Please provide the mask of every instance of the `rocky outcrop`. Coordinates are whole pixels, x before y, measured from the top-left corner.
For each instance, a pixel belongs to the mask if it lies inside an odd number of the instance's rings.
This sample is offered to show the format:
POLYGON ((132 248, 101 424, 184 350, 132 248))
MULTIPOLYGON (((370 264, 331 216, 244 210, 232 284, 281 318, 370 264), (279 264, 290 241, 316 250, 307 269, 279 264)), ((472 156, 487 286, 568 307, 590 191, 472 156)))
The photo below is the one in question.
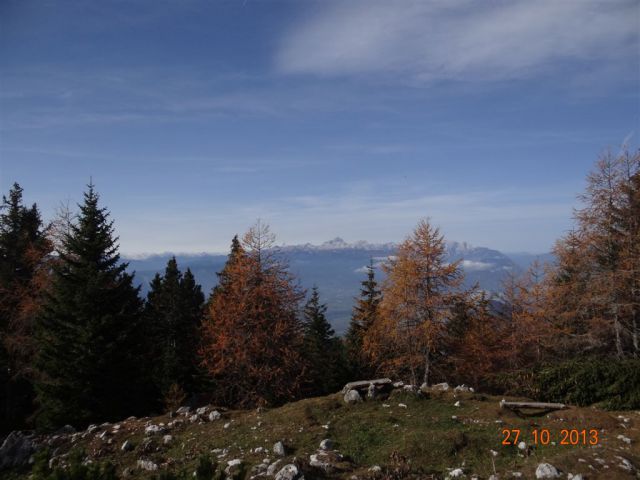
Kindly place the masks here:
POLYGON ((272 450, 275 455, 280 457, 284 457, 286 454, 286 448, 283 442, 281 441, 277 441, 273 446, 272 450))
POLYGON ((551 479, 560 478, 561 475, 557 468, 552 465, 548 463, 542 463, 537 466, 535 473, 536 479, 551 479))
POLYGON ((357 403, 362 402, 362 397, 358 391, 354 389, 350 390, 349 390, 345 393, 344 398, 345 403, 349 404, 353 404, 357 403))
POLYGON ((281 469, 275 476, 275 480, 304 480, 304 476, 301 473, 296 465, 292 464, 288 464, 281 469))
POLYGON ((35 451, 35 445, 31 435, 18 431, 14 431, 7 436, 0 447, 0 470, 15 467, 20 467, 28 464, 30 457, 35 451))

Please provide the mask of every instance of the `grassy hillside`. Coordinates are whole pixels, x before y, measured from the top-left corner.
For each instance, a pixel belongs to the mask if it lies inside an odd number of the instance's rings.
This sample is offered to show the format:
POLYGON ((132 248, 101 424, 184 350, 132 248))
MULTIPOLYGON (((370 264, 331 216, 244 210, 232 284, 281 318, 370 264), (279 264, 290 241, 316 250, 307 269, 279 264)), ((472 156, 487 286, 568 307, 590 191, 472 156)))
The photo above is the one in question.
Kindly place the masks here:
MULTIPOLYGON (((64 455, 72 449, 82 449, 91 460, 113 462, 119 475, 128 478, 151 478, 162 471, 186 472, 191 479, 200 455, 207 454, 223 468, 232 459, 241 459, 252 477, 251 469, 269 458, 269 463, 279 460, 277 471, 288 463, 296 463, 307 479, 322 478, 349 479, 356 478, 445 478, 460 467, 466 476, 457 478, 488 478, 496 472, 503 478, 511 478, 514 472, 520 472, 524 478, 535 478, 536 466, 546 461, 562 471, 562 479, 569 473, 580 474, 589 479, 613 479, 640 478, 636 469, 640 464, 640 412, 609 412, 591 408, 573 408, 538 417, 521 418, 512 412, 498 408, 500 398, 471 393, 433 392, 425 399, 410 393, 395 391, 389 399, 346 405, 339 394, 320 398, 309 399, 262 411, 221 411, 222 418, 209 421, 208 415, 212 407, 197 420, 186 415, 179 415, 127 420, 113 425, 105 425, 92 431, 46 438, 57 455, 52 464, 64 462, 64 455), (334 442, 334 448, 345 458, 333 461, 330 470, 309 466, 310 455, 315 454, 321 441, 327 438, 334 442), (598 429, 598 445, 559 445, 561 429, 598 429), (528 447, 504 446, 502 429, 519 429, 528 447), (548 429, 555 444, 533 446, 533 429, 548 429), (142 459, 151 461, 159 467, 155 472, 145 471, 136 464, 142 459), (166 432, 145 435, 145 426, 163 424, 166 432), (272 446, 281 440, 286 447, 285 457, 273 454, 272 446), (133 447, 123 453, 121 446, 127 439, 133 447), (382 474, 368 470, 375 465, 382 467, 382 474), (164 436, 168 434, 172 437, 165 446, 164 436)), ((12 478, 27 478, 27 474, 14 472, 12 478)))

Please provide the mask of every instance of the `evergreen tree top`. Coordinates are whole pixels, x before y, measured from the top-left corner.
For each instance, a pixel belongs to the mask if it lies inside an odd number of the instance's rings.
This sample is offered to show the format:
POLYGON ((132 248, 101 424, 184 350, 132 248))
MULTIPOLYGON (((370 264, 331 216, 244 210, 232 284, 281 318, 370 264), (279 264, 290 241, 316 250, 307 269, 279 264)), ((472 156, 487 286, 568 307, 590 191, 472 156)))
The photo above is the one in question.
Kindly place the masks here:
POLYGON ((126 269, 127 263, 118 265, 120 258, 118 251, 119 245, 117 244, 118 238, 114 236, 113 221, 108 220, 110 215, 106 207, 99 207, 99 196, 93 183, 89 183, 88 189, 84 194, 84 203, 79 206, 80 212, 76 223, 72 224, 69 232, 63 239, 62 246, 64 251, 58 253, 67 263, 79 265, 92 266, 99 270, 104 269, 108 270, 114 268, 122 273, 126 269))
POLYGON ((318 288, 314 286, 310 297, 303 310, 307 335, 316 337, 319 341, 325 341, 334 336, 336 334, 327 320, 325 314, 328 307, 324 304, 320 303, 318 288))

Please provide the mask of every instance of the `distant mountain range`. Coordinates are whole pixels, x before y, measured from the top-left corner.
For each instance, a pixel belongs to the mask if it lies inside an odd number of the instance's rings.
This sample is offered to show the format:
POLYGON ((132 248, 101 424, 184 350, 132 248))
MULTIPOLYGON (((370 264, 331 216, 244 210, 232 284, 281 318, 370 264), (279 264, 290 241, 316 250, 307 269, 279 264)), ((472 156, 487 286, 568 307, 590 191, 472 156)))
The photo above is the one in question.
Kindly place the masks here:
MULTIPOLYGON (((302 287, 308 290, 316 284, 320 291, 322 301, 328 305, 327 315, 338 334, 344 333, 348 325, 354 298, 358 295, 361 281, 365 278, 367 265, 373 260, 378 280, 382 281, 383 275, 380 265, 396 253, 397 243, 373 244, 363 241, 348 243, 338 237, 318 245, 306 244, 279 247, 282 254, 287 260, 291 271, 299 280, 302 287)), ((508 272, 521 273, 537 258, 543 262, 553 261, 550 254, 537 255, 522 253, 508 255, 485 247, 473 247, 467 243, 449 242, 447 246, 448 261, 461 260, 465 275, 465 285, 470 286, 478 283, 481 289, 491 292, 500 292, 502 279, 508 272)), ((226 254, 203 254, 174 254, 182 271, 189 267, 207 295, 217 283, 216 272, 221 270, 227 258, 226 254)), ((128 259, 130 272, 135 272, 135 279, 145 293, 156 272, 163 272, 171 253, 163 253, 128 259)))

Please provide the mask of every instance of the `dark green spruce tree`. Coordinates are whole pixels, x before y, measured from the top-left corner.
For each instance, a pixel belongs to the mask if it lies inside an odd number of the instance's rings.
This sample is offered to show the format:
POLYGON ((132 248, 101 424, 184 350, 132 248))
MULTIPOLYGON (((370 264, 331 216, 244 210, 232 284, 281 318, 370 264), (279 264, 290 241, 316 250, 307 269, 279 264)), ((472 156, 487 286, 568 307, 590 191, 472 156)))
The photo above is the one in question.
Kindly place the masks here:
POLYGON ((34 393, 29 373, 33 352, 33 332, 34 318, 41 303, 42 292, 46 282, 46 262, 52 247, 46 236, 37 206, 33 205, 29 208, 23 205, 22 193, 23 189, 15 182, 7 197, 3 196, 0 208, 0 426, 0 431, 25 427, 25 419, 31 414, 34 393))
POLYGON ((184 274, 179 270, 175 256, 168 261, 163 277, 157 273, 151 284, 151 288, 148 294, 145 309, 145 317, 150 331, 152 364, 151 368, 154 385, 159 396, 165 398, 174 387, 187 394, 195 393, 197 387, 196 382, 198 371, 198 334, 203 314, 204 296, 192 273, 188 268, 184 274))
POLYGON ((325 315, 327 309, 326 305, 321 303, 317 287, 313 287, 311 295, 303 310, 304 335, 303 352, 306 361, 307 369, 303 391, 307 396, 323 395, 334 393, 340 389, 346 377, 346 361, 343 344, 336 335, 325 315))
POLYGON ((37 400, 37 425, 43 429, 53 428, 67 423, 78 426, 93 422, 119 419, 132 414, 139 414, 144 408, 142 395, 145 390, 141 369, 143 352, 142 303, 138 295, 140 289, 133 286, 133 277, 125 271, 127 264, 120 262, 117 240, 107 209, 99 207, 99 197, 91 183, 84 197, 78 218, 64 238, 52 274, 52 286, 37 326, 38 353, 36 365, 38 375, 36 384, 37 400))
POLYGON ((381 293, 377 286, 373 261, 370 259, 370 263, 367 267, 367 279, 361 282, 362 288, 354 306, 350 323, 345 339, 349 368, 349 372, 352 379, 363 379, 375 374, 375 369, 366 359, 363 354, 363 341, 365 334, 378 317, 381 298, 381 293))

